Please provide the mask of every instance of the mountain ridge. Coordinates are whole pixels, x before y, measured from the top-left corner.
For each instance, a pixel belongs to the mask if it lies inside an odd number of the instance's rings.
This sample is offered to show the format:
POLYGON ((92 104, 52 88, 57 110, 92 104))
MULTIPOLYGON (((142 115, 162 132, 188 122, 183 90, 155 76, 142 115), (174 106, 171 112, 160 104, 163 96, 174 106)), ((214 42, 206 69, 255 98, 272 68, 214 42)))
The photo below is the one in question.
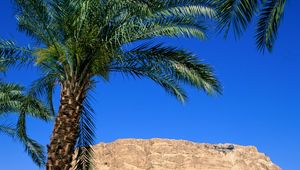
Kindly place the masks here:
POLYGON ((213 144, 192 142, 186 140, 164 139, 159 138, 147 139, 135 139, 132 138, 128 139, 119 139, 110 143, 100 143, 92 147, 94 150, 94 169, 97 170, 281 170, 281 168, 273 163, 271 161, 269 157, 262 153, 258 152, 257 148, 253 146, 243 146, 229 143, 223 144, 213 144))

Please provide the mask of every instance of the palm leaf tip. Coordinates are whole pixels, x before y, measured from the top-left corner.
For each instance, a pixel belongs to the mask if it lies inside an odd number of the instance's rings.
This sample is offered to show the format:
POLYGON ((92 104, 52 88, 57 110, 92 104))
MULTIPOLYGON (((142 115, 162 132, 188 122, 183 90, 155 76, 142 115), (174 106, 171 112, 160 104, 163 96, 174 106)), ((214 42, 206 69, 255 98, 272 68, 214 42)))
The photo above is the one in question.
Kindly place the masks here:
POLYGON ((1 132, 10 136, 14 138, 15 138, 16 133, 16 129, 14 128, 10 125, 6 125, 0 124, 0 134, 1 132))
POLYGON ((233 28, 234 34, 237 39, 247 27, 256 11, 259 5, 258 0, 220 0, 216 2, 217 6, 218 16, 218 27, 219 31, 225 31, 225 37, 227 36, 230 29, 233 28))
POLYGON ((199 61, 197 62, 195 62, 194 65, 190 65, 189 68, 182 74, 185 74, 187 81, 193 86, 199 89, 205 90, 204 91, 208 94, 214 94, 218 93, 221 94, 222 90, 221 86, 215 75, 213 70, 210 65, 202 63, 199 61))
POLYGON ((27 139, 23 139, 22 142, 23 142, 25 147, 25 152, 26 150, 28 154, 36 164, 37 165, 40 167, 46 166, 45 165, 45 161, 46 159, 45 154, 43 148, 43 146, 39 144, 35 141, 29 138, 25 138, 27 139))
POLYGON ((38 143, 34 140, 29 137, 28 136, 26 130, 26 117, 25 112, 21 112, 18 120, 16 130, 16 134, 21 143, 23 143, 25 150, 32 159, 34 163, 40 167, 43 167, 45 164, 46 157, 43 149, 43 146, 38 143))
POLYGON ((275 41, 277 37, 278 29, 283 18, 285 5, 286 4, 286 0, 267 0, 263 5, 261 12, 259 15, 259 17, 256 30, 256 38, 257 48, 262 52, 266 49, 270 52, 272 51, 274 44, 275 41))

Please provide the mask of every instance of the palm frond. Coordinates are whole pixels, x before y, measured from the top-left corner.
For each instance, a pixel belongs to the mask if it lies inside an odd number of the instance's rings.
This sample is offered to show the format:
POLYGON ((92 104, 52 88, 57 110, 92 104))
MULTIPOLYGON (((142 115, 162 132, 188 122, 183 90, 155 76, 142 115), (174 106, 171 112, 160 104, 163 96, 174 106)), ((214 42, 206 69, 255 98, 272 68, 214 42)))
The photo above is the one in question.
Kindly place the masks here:
POLYGON ((76 162, 75 169, 78 170, 89 170, 93 165, 93 156, 94 152, 92 146, 93 144, 94 146, 95 132, 94 116, 94 111, 89 101, 90 99, 86 98, 83 104, 83 108, 82 113, 80 119, 79 132, 79 136, 77 142, 76 149, 77 147, 76 155, 76 159, 75 157, 76 162))
POLYGON ((154 13, 155 16, 165 16, 163 17, 170 16, 176 16, 189 17, 191 16, 196 17, 200 17, 211 18, 211 19, 215 17, 216 13, 214 9, 208 6, 206 6, 202 4, 198 5, 192 5, 178 6, 165 9, 158 12, 154 13))
POLYGON ((28 93, 30 97, 31 96, 33 96, 35 98, 41 99, 42 101, 46 101, 50 109, 51 114, 54 116, 55 114, 55 112, 53 104, 53 99, 54 87, 56 86, 57 80, 57 76, 52 74, 47 74, 47 75, 36 80, 32 83, 28 93), (45 99, 44 100, 41 98, 45 97, 45 99))
POLYGON ((49 120, 52 118, 49 114, 49 109, 45 106, 44 106, 42 102, 32 96, 23 94, 25 88, 20 86, 16 84, 8 83, 4 83, 0 82, 0 115, 1 113, 14 112, 18 112, 21 110, 25 111, 27 114, 44 120, 49 120))
POLYGON ((42 102, 33 96, 27 95, 27 96, 23 98, 24 99, 20 101, 24 110, 26 113, 26 114, 36 118, 38 118, 45 121, 49 121, 49 120, 53 119, 53 117, 50 113, 49 108, 42 103, 44 102, 42 102))
POLYGON ((51 25, 47 5, 45 1, 43 0, 14 0, 16 8, 17 21, 18 27, 20 31, 23 31, 28 35, 34 38, 38 41, 48 45, 55 42, 53 33, 49 26, 51 25))
POLYGON ((29 47, 20 47, 16 45, 13 41, 0 38, 0 72, 2 72, 8 70, 6 69, 15 65, 21 66, 27 63, 33 62, 34 59, 30 55, 32 51, 31 50, 29 47))
POLYGON ((17 127, 15 128, 11 126, 0 126, 1 132, 5 132, 15 138, 20 140, 24 146, 26 151, 35 163, 39 166, 43 166, 45 162, 45 158, 44 153, 42 149, 42 146, 32 139, 27 136, 25 122, 25 114, 45 120, 48 120, 52 118, 47 107, 43 105, 43 103, 31 96, 24 94, 24 88, 16 84, 13 84, 0 82, 0 115, 6 113, 10 113, 14 112, 19 114, 19 118, 18 120, 17 127))
POLYGON ((27 136, 26 129, 26 123, 25 112, 21 112, 19 116, 18 122, 17 125, 17 134, 18 138, 25 148, 25 150, 35 163, 40 167, 45 165, 45 156, 43 148, 43 146, 42 146, 32 139, 27 136))
POLYGON ((217 7, 219 21, 218 22, 218 29, 221 31, 225 31, 225 35, 226 37, 228 33, 231 28, 233 28, 233 31, 238 38, 241 34, 247 27, 248 26, 257 10, 258 6, 259 5, 258 0, 219 0, 215 2, 218 4, 217 7))
POLYGON ((285 4, 286 4, 286 0, 266 0, 259 15, 259 18, 256 30, 256 40, 257 46, 259 50, 263 51, 266 49, 271 52, 273 48, 275 40, 276 40, 279 26, 283 17, 285 4))
POLYGON ((13 126, 9 125, 0 124, 0 134, 2 132, 3 133, 10 136, 10 137, 15 138, 16 132, 16 130, 13 126))
POLYGON ((22 93, 24 89, 24 88, 16 84, 13 84, 0 82, 0 114, 11 112, 17 112, 20 110, 21 104, 21 99, 22 101, 24 97, 22 93))
POLYGON ((200 39, 204 39, 206 32, 205 33, 206 28, 205 24, 210 22, 204 22, 205 17, 212 19, 215 15, 215 11, 211 2, 207 0, 199 1, 159 1, 155 0, 144 2, 143 0, 127 1, 120 1, 114 0, 119 3, 113 3, 113 1, 109 1, 103 5, 107 7, 102 14, 106 21, 100 25, 101 35, 105 37, 105 43, 110 43, 109 47, 117 45, 116 46, 142 39, 149 39, 160 36, 165 36, 176 37, 180 36, 187 37, 195 37, 200 39), (190 18, 188 23, 186 18, 190 18))
POLYGON ((209 94, 216 92, 221 94, 221 88, 213 73, 211 68, 207 65, 202 63, 195 57, 190 53, 171 47, 163 47, 162 45, 150 46, 147 44, 138 47, 127 52, 121 54, 120 60, 116 60, 110 67, 110 70, 113 71, 122 72, 133 76, 142 77, 148 77, 156 82, 166 89, 167 92, 174 94, 180 101, 184 101, 185 97, 185 93, 180 86, 180 83, 186 83, 192 86, 203 90, 209 94))
POLYGON ((163 75, 148 74, 147 76, 162 87, 168 93, 176 97, 177 100, 183 103, 187 100, 187 96, 186 93, 178 83, 178 82, 171 77, 172 76, 165 75, 161 76, 163 75))
MULTIPOLYGON (((153 59, 153 56, 155 56, 159 59, 161 59, 166 62, 166 69, 170 69, 174 72, 172 74, 179 80, 187 83, 193 86, 203 90, 209 93, 213 93, 215 92, 220 93, 221 89, 220 85, 215 76, 212 69, 209 65, 203 63, 196 57, 192 54, 184 50, 180 50, 173 47, 165 47, 160 44, 155 46, 149 47, 142 45, 132 50, 134 54, 146 56, 153 59)), ((163 61, 158 61, 161 62, 163 61)))

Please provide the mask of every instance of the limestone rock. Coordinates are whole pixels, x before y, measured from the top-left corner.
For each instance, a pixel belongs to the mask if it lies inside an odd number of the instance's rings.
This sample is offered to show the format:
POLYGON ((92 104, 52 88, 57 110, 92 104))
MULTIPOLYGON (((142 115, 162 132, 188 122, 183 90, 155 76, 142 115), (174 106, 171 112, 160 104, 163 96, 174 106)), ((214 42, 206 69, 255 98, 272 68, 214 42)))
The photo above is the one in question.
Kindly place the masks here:
POLYGON ((144 140, 140 139, 122 139, 108 144, 102 143, 94 146, 95 155, 94 156, 94 160, 95 170, 282 170, 280 168, 271 162, 270 158, 264 154, 257 151, 256 147, 250 146, 244 146, 229 144, 205 144, 197 143, 181 140, 157 139, 144 140))

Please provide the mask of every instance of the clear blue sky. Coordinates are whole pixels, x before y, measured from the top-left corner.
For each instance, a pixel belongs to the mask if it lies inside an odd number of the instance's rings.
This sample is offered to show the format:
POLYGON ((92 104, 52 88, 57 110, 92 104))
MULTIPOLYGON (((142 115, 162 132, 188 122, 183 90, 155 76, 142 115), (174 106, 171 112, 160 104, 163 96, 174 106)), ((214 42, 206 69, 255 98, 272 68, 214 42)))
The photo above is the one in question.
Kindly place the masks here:
MULTIPOLYGON (((119 75, 112 75, 110 83, 100 83, 94 94, 95 100, 93 104, 96 112, 97 136, 96 142, 109 142, 121 138, 167 138, 191 140, 196 142, 219 143, 232 143, 244 145, 254 145, 262 152, 271 157, 271 160, 286 170, 299 170, 300 136, 300 56, 300 36, 299 32, 300 2, 296 0, 288 0, 285 16, 273 54, 260 55, 257 51, 254 43, 252 27, 238 42, 231 37, 225 40, 221 37, 213 37, 203 42, 194 39, 164 40, 170 44, 177 45, 193 52, 206 62, 213 66, 224 88, 224 96, 210 97, 198 91, 187 87, 189 95, 189 101, 183 105, 178 102, 172 97, 166 94, 160 87, 148 80, 137 80, 125 78, 119 75)), ((0 139, 0 169, 19 170, 31 170, 38 169, 30 160, 19 143, 1 134, 0 139)), ((17 32, 13 10, 10 0, 1 0, 0 5, 0 35, 5 38, 11 38, 22 44, 26 44, 30 42, 25 35, 17 32)), ((28 119, 28 128, 29 134, 43 144, 48 144, 53 124, 30 119, 28 119)), ((28 70, 11 71, 7 76, 7 80, 21 83, 27 85, 38 76, 33 68, 28 70)), ((55 102, 57 107, 58 99, 56 94, 55 102)))

